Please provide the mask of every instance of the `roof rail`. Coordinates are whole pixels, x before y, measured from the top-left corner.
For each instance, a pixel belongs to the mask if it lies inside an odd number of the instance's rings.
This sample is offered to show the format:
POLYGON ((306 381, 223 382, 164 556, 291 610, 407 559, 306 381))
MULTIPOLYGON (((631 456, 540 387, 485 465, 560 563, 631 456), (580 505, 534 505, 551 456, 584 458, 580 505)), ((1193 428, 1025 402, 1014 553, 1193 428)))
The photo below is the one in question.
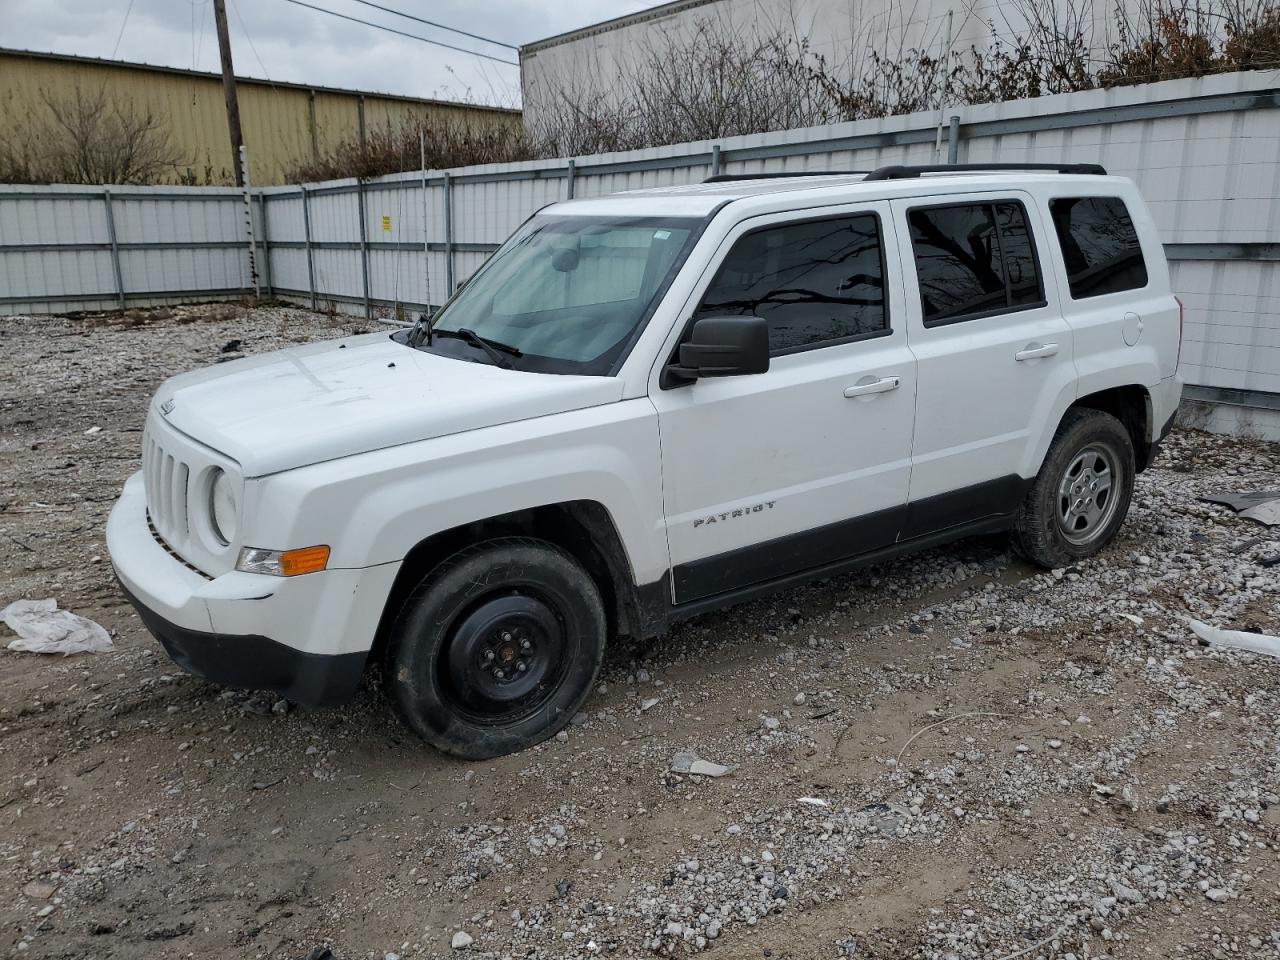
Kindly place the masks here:
POLYGON ((844 176, 867 175, 870 171, 860 170, 832 171, 809 171, 774 172, 766 172, 743 174, 719 174, 704 179, 702 183, 710 183, 743 181, 763 179, 773 179, 809 177, 844 176))
POLYGON ((892 180, 916 178, 923 174, 939 173, 1005 171, 1050 171, 1063 174, 1078 174, 1106 176, 1107 172, 1101 165, 1085 163, 1069 164, 1034 163, 977 163, 973 164, 929 165, 894 165, 881 167, 866 175, 866 181, 892 180))

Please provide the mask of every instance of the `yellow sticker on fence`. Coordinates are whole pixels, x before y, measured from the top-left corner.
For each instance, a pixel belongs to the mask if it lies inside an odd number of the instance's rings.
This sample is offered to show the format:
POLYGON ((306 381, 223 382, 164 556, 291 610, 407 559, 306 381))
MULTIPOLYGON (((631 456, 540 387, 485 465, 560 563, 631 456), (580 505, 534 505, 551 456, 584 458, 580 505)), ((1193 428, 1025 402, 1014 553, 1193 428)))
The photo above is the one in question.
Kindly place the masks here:
POLYGON ((381 217, 382 229, 385 232, 390 232, 392 227, 392 218, 388 215, 384 215, 381 217))

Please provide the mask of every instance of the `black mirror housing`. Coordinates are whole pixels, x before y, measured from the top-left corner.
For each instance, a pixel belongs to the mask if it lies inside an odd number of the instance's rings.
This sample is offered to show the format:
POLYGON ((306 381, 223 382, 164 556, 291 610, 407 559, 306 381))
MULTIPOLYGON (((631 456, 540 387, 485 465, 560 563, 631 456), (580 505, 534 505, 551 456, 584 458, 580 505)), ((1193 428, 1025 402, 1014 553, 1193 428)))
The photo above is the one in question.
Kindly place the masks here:
POLYGON ((769 370, 770 355, 768 325, 766 320, 753 316, 708 316, 695 321, 689 339, 679 347, 679 366, 671 370, 677 379, 686 381, 704 377, 720 377, 763 373, 769 370))

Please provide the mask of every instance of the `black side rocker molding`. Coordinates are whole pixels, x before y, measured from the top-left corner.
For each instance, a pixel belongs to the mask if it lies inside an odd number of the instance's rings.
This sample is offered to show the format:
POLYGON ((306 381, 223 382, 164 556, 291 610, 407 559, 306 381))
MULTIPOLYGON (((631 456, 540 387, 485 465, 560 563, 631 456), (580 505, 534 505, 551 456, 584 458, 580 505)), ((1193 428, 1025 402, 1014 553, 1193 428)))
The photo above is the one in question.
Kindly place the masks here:
POLYGON ((677 622, 707 612, 722 609, 790 587, 836 575, 971 536, 1000 533, 1012 529, 1015 512, 1033 480, 1009 475, 889 510, 850 519, 673 567, 670 575, 636 589, 644 636, 660 635, 677 622))

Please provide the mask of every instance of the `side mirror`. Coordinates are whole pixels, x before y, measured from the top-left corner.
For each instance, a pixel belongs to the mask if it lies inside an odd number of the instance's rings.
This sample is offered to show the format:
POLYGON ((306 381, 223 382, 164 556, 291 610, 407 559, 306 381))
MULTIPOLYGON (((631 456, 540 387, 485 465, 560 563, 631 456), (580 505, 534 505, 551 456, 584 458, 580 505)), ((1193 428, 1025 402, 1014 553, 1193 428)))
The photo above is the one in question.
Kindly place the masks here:
POLYGON ((678 348, 679 364, 670 366, 666 370, 668 383, 673 385, 707 377, 733 376, 768 372, 770 362, 768 321, 754 316, 727 316, 723 317, 705 317, 695 322, 688 340, 678 348))

